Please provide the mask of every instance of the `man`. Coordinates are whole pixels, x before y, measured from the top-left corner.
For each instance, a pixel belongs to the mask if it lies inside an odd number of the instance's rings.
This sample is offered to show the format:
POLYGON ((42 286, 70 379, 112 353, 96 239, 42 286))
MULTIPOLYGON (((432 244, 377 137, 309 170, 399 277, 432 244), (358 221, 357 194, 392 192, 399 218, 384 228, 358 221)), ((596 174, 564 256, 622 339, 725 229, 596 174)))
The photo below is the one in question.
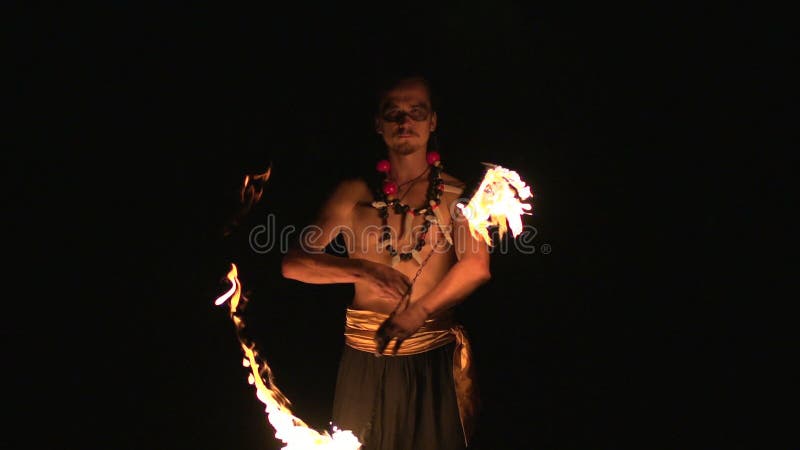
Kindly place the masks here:
POLYGON ((360 178, 342 181, 321 209, 316 222, 316 232, 303 235, 301 248, 291 250, 282 261, 283 276, 308 283, 353 283, 355 295, 347 311, 344 348, 337 379, 332 421, 338 428, 352 430, 367 449, 464 449, 471 435, 478 401, 468 342, 462 328, 454 322, 452 309, 490 278, 488 246, 472 237, 464 217, 449 214, 464 187, 459 180, 441 171, 437 153, 427 152, 429 138, 437 125, 437 114, 433 109, 429 84, 421 77, 403 77, 382 90, 374 127, 385 143, 389 157, 377 167, 384 173, 383 195, 376 198, 369 183, 360 178), (324 249, 340 232, 344 236, 348 258, 325 253, 324 249))

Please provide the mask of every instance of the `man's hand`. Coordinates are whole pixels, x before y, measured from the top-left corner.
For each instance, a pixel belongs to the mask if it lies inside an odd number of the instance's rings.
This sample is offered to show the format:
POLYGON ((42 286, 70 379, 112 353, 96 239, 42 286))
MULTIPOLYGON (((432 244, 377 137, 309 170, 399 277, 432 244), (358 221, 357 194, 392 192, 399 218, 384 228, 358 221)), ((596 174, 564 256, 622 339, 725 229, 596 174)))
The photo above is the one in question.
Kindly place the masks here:
POLYGON ((389 302, 394 306, 398 305, 403 298, 410 293, 411 281, 406 275, 390 266, 382 264, 365 261, 367 263, 364 272, 369 282, 378 288, 380 294, 380 298, 389 302))
POLYGON ((375 339, 376 343, 376 355, 382 355, 391 338, 397 338, 392 352, 396 354, 403 340, 411 336, 422 326, 429 315, 419 303, 415 303, 408 306, 403 310, 393 312, 381 325, 377 331, 375 339))

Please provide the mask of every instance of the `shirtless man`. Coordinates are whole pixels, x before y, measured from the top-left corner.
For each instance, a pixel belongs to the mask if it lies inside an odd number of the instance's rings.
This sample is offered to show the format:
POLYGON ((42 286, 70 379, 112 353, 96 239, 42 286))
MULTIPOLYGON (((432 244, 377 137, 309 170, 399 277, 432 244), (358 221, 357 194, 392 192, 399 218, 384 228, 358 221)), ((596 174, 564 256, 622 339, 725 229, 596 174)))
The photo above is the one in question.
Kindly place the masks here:
MULTIPOLYGON (((470 363, 469 348, 463 329, 453 319, 452 308, 490 278, 488 246, 470 235, 463 217, 451 217, 452 206, 465 186, 453 176, 436 171, 444 183, 439 212, 440 223, 430 226, 423 242, 418 238, 426 213, 409 218, 413 232, 403 233, 410 223, 390 206, 386 223, 392 232, 394 248, 400 253, 408 253, 416 246, 422 246, 415 258, 393 258, 382 242, 382 220, 375 203, 374 188, 361 178, 342 181, 321 209, 316 222, 317 232, 301 237, 301 248, 292 249, 283 259, 282 272, 285 277, 308 283, 354 283, 355 294, 347 314, 344 351, 340 365, 334 402, 333 422, 338 428, 352 430, 367 449, 464 449, 472 432, 477 400, 472 368, 463 366, 470 363), (339 233, 343 234, 348 251, 348 258, 324 253, 324 249, 339 233), (383 349, 375 346, 378 328, 385 339, 393 339, 395 352, 376 359, 383 349)), ((426 157, 429 136, 437 127, 437 115, 432 106, 429 84, 421 76, 396 80, 382 92, 374 126, 387 146, 389 167, 386 177, 398 187, 394 197, 412 208, 423 208, 429 199, 428 186, 436 178, 429 176, 434 167, 426 157)))

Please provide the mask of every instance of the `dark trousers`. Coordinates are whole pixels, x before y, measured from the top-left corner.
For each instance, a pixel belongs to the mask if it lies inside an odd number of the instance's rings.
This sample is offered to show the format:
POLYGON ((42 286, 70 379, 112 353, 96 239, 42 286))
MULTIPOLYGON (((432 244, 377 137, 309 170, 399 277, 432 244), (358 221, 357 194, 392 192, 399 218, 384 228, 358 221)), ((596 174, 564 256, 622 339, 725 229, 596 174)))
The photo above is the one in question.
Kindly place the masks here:
POLYGON ((335 393, 332 420, 334 425, 341 429, 352 430, 362 443, 364 450, 464 450, 465 446, 453 381, 453 351, 456 344, 452 343, 424 353, 406 356, 384 356, 380 357, 345 346, 340 363, 335 393))

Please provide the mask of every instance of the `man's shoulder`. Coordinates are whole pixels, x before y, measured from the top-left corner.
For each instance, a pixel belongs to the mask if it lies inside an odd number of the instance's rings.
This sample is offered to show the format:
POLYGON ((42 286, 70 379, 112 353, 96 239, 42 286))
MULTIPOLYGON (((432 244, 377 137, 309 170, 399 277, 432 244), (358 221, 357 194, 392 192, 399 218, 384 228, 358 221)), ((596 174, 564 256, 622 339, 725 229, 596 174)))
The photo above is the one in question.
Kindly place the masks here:
POLYGON ((440 172, 440 176, 446 185, 462 190, 466 188, 466 183, 452 175, 445 172, 440 172))
POLYGON ((369 184, 365 178, 358 176, 350 176, 341 179, 337 184, 336 189, 345 191, 350 192, 359 192, 370 191, 370 187, 369 184))
POLYGON ((370 186, 365 178, 357 176, 344 177, 339 181, 335 189, 338 196, 345 198, 354 203, 358 203, 372 198, 372 194, 370 186))

